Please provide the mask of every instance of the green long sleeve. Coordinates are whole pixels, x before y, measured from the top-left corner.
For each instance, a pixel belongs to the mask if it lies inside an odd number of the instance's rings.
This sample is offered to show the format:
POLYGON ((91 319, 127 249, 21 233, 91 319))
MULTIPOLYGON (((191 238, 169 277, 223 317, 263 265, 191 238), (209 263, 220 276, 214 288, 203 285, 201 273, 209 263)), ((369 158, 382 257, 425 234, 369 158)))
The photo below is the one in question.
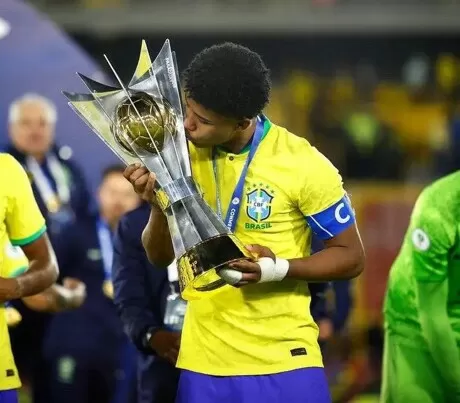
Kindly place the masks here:
POLYGON ((423 335, 427 343, 433 359, 436 365, 436 369, 440 374, 445 383, 445 387, 453 401, 460 401, 460 353, 457 346, 455 334, 451 326, 447 312, 448 290, 448 280, 441 283, 424 283, 418 282, 417 286, 420 320, 423 335))

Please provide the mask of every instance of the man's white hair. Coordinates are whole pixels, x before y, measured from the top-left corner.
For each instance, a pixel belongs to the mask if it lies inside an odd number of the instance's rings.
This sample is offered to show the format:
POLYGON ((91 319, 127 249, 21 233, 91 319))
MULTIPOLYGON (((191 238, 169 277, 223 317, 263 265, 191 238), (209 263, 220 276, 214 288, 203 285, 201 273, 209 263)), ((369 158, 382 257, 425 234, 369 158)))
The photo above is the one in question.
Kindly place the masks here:
POLYGON ((46 114, 47 122, 54 125, 57 120, 57 111, 55 106, 53 102, 47 98, 35 93, 27 93, 22 96, 11 103, 9 108, 8 123, 14 123, 18 121, 20 117, 20 110, 22 105, 29 104, 40 104, 44 109, 46 114))

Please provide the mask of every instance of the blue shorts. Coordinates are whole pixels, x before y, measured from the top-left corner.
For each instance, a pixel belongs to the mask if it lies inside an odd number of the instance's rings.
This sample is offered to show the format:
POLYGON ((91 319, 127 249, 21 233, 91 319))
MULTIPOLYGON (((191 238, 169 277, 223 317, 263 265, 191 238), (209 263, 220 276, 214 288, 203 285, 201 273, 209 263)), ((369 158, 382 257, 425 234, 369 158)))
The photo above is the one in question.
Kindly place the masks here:
POLYGON ((16 391, 15 389, 13 390, 0 391, 0 403, 18 403, 17 389, 16 391))
POLYGON ((330 403, 331 399, 325 373, 323 368, 305 368, 282 373, 256 376, 234 376, 222 377, 206 375, 184 370, 181 374, 180 378, 176 403, 252 403, 256 402, 273 403, 330 403))

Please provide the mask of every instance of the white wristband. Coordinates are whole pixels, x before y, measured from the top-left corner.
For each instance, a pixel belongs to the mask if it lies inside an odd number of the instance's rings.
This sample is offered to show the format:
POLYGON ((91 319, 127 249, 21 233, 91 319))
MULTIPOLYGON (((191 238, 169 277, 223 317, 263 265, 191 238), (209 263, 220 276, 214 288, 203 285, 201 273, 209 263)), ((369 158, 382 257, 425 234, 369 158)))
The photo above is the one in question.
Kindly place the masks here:
POLYGON ((266 257, 261 257, 257 262, 261 269, 261 278, 258 283, 279 281, 283 280, 286 276, 289 269, 289 261, 285 259, 276 258, 276 263, 273 259, 266 257))

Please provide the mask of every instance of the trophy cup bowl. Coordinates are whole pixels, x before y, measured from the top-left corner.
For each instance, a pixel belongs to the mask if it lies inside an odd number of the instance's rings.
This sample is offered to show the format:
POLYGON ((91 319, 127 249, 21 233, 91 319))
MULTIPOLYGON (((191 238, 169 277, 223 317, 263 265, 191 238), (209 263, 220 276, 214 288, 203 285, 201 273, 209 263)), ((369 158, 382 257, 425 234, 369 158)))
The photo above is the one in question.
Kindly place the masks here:
POLYGON ((121 87, 117 88, 102 84, 80 74, 91 94, 64 93, 72 109, 125 164, 141 161, 145 167, 156 175, 155 192, 158 205, 166 216, 179 272, 179 282, 182 297, 187 300, 204 298, 231 287, 218 274, 219 270, 238 260, 254 258, 251 254, 205 201, 192 177, 188 147, 184 128, 179 83, 174 55, 167 40, 152 64, 144 40, 136 70, 129 84, 125 86, 108 60, 109 64, 121 87))
POLYGON ((130 140, 138 146, 142 150, 149 153, 155 153, 163 148, 165 137, 165 132, 174 133, 176 122, 176 116, 172 108, 165 99, 160 103, 155 101, 151 96, 143 92, 132 94, 131 100, 127 98, 118 105, 114 114, 114 121, 112 130, 116 140, 129 153, 133 153, 132 148, 126 139, 130 140))

